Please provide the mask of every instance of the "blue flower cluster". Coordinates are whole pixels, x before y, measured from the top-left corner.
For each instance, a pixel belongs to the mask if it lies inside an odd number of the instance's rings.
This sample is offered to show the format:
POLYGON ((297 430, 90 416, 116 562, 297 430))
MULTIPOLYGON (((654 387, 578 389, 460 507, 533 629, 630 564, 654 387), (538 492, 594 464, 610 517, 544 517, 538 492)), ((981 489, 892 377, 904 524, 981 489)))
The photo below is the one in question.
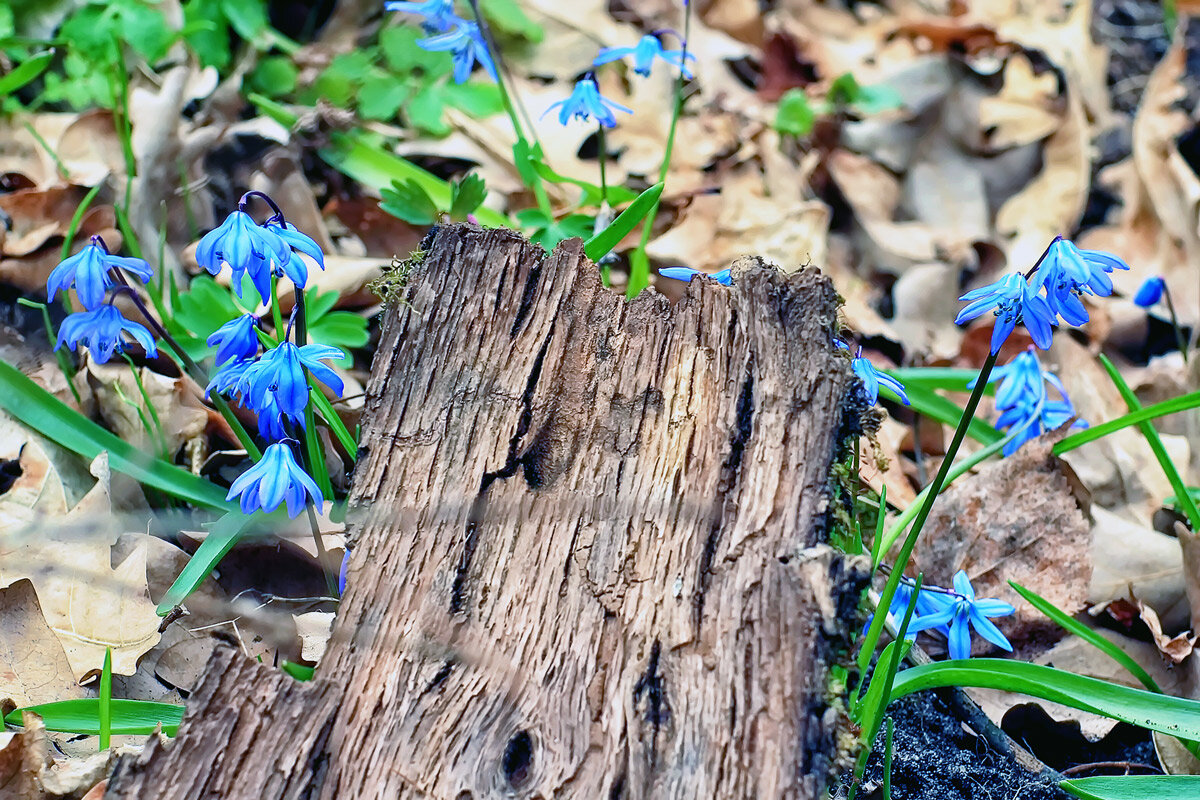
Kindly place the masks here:
POLYGON ((453 78, 458 83, 463 83, 468 79, 477 63, 483 67, 493 80, 498 80, 498 73, 485 38, 477 22, 462 19, 454 12, 453 0, 424 0, 420 2, 403 2, 392 0, 385 3, 385 10, 408 13, 420 17, 422 28, 430 35, 416 43, 426 51, 451 53, 453 60, 453 78))
MULTIPOLYGON (((1075 410, 1060 379, 1051 372, 1042 370, 1032 347, 1003 366, 993 369, 987 383, 1000 382, 996 392, 996 409, 1002 413, 996 423, 996 428, 1013 430, 1016 434, 1005 444, 1003 451, 1006 456, 1014 454, 1024 443, 1064 424, 1075 415, 1075 410), (1047 388, 1047 384, 1056 391, 1060 399, 1051 401, 1047 388)), ((1087 428, 1087 422, 1076 419, 1071 428, 1087 428)), ((972 381, 967 388, 973 388, 977 381, 972 381)))
POLYGON ((48 300, 53 300, 59 293, 74 288, 78 299, 86 311, 69 314, 60 327, 56 350, 66 345, 72 350, 85 343, 93 359, 102 364, 110 360, 114 353, 123 351, 126 344, 122 335, 127 335, 143 347, 149 356, 157 356, 155 338, 145 326, 126 319, 113 304, 104 302, 111 289, 125 287, 124 279, 119 282, 114 277, 119 274, 131 274, 146 284, 152 276, 152 269, 145 260, 111 255, 101 237, 93 236, 88 244, 78 253, 64 260, 51 271, 46 286, 48 300))
MULTIPOLYGON (((939 632, 947 638, 950 659, 968 659, 971 654, 971 628, 986 640, 1011 653, 1012 647, 1009 641, 989 618, 1012 615, 1016 610, 1011 604, 995 599, 977 599, 975 591, 965 571, 960 570, 953 577, 953 591, 929 587, 922 587, 906 635, 911 638, 921 631, 939 632)), ((900 584, 888 610, 898 625, 907 609, 915 586, 904 579, 900 584)))
MULTIPOLYGON (((897 379, 878 370, 869 360, 862 356, 862 350, 861 345, 857 350, 851 364, 853 372, 859 379, 868 402, 873 405, 878 401, 879 389, 881 385, 894 392, 904 405, 910 404, 903 385, 897 379)), ((850 348, 848 344, 835 336, 833 342, 836 347, 849 352, 850 348)))
POLYGON ((991 343, 991 353, 996 354, 1018 322, 1023 322, 1037 346, 1043 350, 1049 347, 1054 327, 1061 321, 1071 325, 1080 325, 1088 321, 1088 315, 1080 299, 1081 295, 1110 296, 1114 286, 1107 274, 1116 269, 1128 269, 1127 265, 1115 256, 1101 251, 1081 250, 1069 241, 1058 236, 1046 250, 1032 276, 1027 277, 1014 273, 992 284, 966 293, 959 299, 970 303, 959 312, 955 322, 961 324, 992 310, 996 317, 991 343))
MULTIPOLYGON (((280 343, 259 355, 258 317, 246 313, 221 326, 207 339, 207 345, 217 348, 216 361, 218 368, 205 391, 229 395, 257 414, 259 435, 275 442, 265 449, 262 460, 232 483, 227 500, 240 495, 243 512, 259 508, 271 513, 286 499, 290 517, 302 511, 306 492, 318 508, 324 503, 320 489, 295 460, 286 423, 303 428, 309 397, 309 374, 340 396, 344 382, 325 361, 345 357, 340 349, 318 344, 297 345, 287 340, 291 325, 280 343)), ((317 243, 283 220, 278 212, 260 226, 244 211, 248 195, 220 226, 204 236, 197 249, 197 262, 214 275, 225 265, 232 269, 234 290, 239 290, 244 275, 248 275, 264 304, 273 300, 272 278, 288 276, 299 290, 307 284, 308 268, 300 254, 306 255, 323 268, 325 260, 317 243)))

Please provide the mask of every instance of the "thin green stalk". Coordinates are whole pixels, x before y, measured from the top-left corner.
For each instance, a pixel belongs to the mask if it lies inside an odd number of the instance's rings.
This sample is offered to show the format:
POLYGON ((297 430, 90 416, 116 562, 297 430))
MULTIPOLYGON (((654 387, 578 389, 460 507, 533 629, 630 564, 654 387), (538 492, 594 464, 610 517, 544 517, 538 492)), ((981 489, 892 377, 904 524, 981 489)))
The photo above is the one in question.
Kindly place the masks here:
POLYGON ((893 745, 894 723, 892 717, 888 716, 886 720, 884 761, 882 783, 882 788, 883 800, 891 800, 891 777, 893 757, 893 745))
POLYGON ((129 81, 124 65, 124 59, 119 41, 114 36, 112 44, 114 58, 111 64, 110 89, 113 85, 113 78, 115 74, 117 89, 113 91, 113 100, 115 121, 118 125, 117 132, 121 141, 123 154, 126 166, 126 190, 123 202, 123 211, 128 214, 132 196, 132 182, 137 173, 136 168, 136 160, 132 146, 132 125, 129 116, 129 81))
POLYGON ((1163 295, 1169 313, 1179 349, 1182 355, 1185 365, 1188 363, 1188 343, 1180 326, 1174 305, 1172 299, 1169 287, 1164 282, 1163 287, 1163 295))
POLYGON ((166 440, 161 421, 154 404, 151 400, 146 389, 137 366, 126 353, 121 353, 124 359, 128 365, 142 399, 142 406, 140 406, 124 396, 119 384, 114 384, 119 395, 123 401, 133 406, 149 436, 158 441, 159 449, 159 457, 165 460, 170 460, 170 456, 167 452, 166 440), (149 413, 149 420, 145 416, 149 413), (146 409, 143 413, 142 407, 146 409))
MULTIPOLYGON (((70 363, 69 358, 63 349, 54 349, 55 359, 77 404, 82 406, 81 397, 73 381, 74 372, 70 363)), ((48 312, 48 306, 43 303, 32 301, 22 297, 17 299, 18 303, 27 307, 40 309, 45 331, 51 347, 56 345, 52 321, 48 312)))
MULTIPOLYGON (((480 10, 478 0, 469 0, 472 11, 493 63, 496 67, 496 82, 504 109, 514 127, 514 131, 523 153, 531 153, 540 152, 540 145, 537 140, 536 132, 531 128, 532 145, 526 133, 505 81, 508 71, 500 50, 480 10)), ((529 176, 530 188, 534 193, 538 207, 548 220, 553 218, 553 210, 547 193, 541 178, 536 171, 518 164, 518 171, 523 176, 529 176)))
MULTIPOLYGON (((600 208, 597 218, 597 227, 594 231, 593 236, 598 233, 611 222, 611 208, 608 202, 608 187, 606 173, 607 152, 605 131, 604 124, 597 124, 598 155, 601 193, 600 208)), ((611 285, 609 258, 602 258, 599 266, 603 284, 607 287, 611 285)))
POLYGON ((88 191, 77 207, 68 226, 62 248, 60 252, 60 260, 66 260, 71 254, 71 246, 81 224, 83 217, 104 184, 99 183, 88 191))
MULTIPOLYGON (((945 483, 951 469, 953 461, 965 437, 967 426, 974 415, 985 390, 988 379, 998 357, 993 353, 986 359, 939 469, 918 511, 882 592, 879 606, 880 610, 889 608, 918 537, 937 497, 945 483)), ((874 616, 858 656, 859 670, 864 673, 881 635, 887 614, 880 612, 874 616)))
POLYGON ((338 597, 338 580, 327 568, 327 552, 324 546, 318 520, 312 503, 308 502, 305 507, 314 541, 318 562, 326 582, 329 597, 338 597))
MULTIPOLYGON (((683 104, 683 91, 687 81, 684 75, 686 69, 691 20, 691 3, 686 3, 684 14, 684 33, 681 43, 681 71, 676 81, 672 114, 659 172, 658 183, 665 183, 668 174, 678 126, 683 104)), ((630 255, 630 275, 627 290, 627 298, 633 298, 649 285, 649 263, 646 251, 661 201, 661 196, 654 202, 645 218, 642 234, 637 247, 630 255)))
POLYGON ((99 736, 99 751, 103 752, 110 747, 111 741, 112 719, 112 656, 111 647, 106 647, 99 687, 98 718, 99 736))
MULTIPOLYGON (((49 144, 37 131, 31 123, 26 122, 24 126, 26 130, 45 151, 51 158, 54 162, 60 178, 66 180, 70 178, 70 173, 65 164, 49 144)), ((93 193, 99 189, 101 184, 93 188, 93 193)), ((70 240, 69 236, 64 246, 69 246, 70 240)))

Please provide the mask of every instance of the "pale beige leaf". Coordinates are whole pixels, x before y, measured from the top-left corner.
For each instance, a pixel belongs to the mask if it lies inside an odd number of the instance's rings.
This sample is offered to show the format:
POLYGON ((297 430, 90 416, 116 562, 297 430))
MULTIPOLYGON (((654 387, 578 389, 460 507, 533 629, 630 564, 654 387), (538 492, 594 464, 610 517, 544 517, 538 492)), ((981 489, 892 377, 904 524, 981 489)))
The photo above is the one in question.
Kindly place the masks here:
POLYGON ((61 643, 45 621, 31 582, 21 579, 5 589, 0 589, 0 700, 10 699, 19 707, 84 697, 85 693, 76 681, 61 643))

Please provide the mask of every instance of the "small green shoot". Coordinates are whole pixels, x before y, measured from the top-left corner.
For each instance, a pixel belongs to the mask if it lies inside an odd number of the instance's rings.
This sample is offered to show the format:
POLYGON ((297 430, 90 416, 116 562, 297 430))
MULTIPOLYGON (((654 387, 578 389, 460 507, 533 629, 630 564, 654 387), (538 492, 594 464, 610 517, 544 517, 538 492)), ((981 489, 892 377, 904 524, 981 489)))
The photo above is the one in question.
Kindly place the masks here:
POLYGON ((643 192, 623 211, 617 216, 609 226, 584 242, 584 254, 594 262, 598 261, 615 247, 629 233, 646 218, 653 208, 656 208, 664 188, 665 184, 661 181, 643 192))
POLYGON ((106 647, 105 656, 100 680, 98 705, 99 739, 99 748, 101 752, 109 748, 113 724, 112 673, 112 654, 111 647, 106 647))

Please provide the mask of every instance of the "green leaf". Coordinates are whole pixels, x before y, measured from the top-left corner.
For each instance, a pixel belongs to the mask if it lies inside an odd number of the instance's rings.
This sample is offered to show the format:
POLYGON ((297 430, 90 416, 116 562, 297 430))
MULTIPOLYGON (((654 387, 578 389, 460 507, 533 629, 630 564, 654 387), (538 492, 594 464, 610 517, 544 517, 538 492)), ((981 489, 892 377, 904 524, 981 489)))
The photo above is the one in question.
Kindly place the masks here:
POLYGON ((487 194, 487 188, 483 179, 477 173, 469 173, 459 180, 452 183, 452 198, 449 212, 452 220, 457 221, 463 221, 481 205, 487 194))
MULTIPOLYGON (((530 163, 538 176, 551 183, 564 184, 571 184, 583 189, 583 195, 579 203, 584 206, 596 206, 600 204, 601 196, 601 186, 560 174, 555 171, 541 160, 535 160, 530 163)), ((637 193, 620 185, 609 185, 607 189, 607 201, 614 206, 630 202, 637 198, 637 193)))
MULTIPOLYGON (((1200 532, 1200 509, 1187 491, 1182 479, 1165 448, 1157 431, 1149 421, 1138 423, 1139 428, 1159 463, 1184 511, 1193 531, 1200 532)), ((1113 363, 1101 353, 1098 357, 1132 413, 1142 410, 1140 403, 1113 363)))
POLYGON ((1162 693, 1161 689, 1147 672, 1123 650, 1091 628, 1083 624, 1031 590, 1015 582, 1010 580, 1009 585, 1039 611, 1063 628, 1081 638, 1115 660, 1143 684, 1147 690, 1158 693, 1162 693))
MULTIPOLYGON (((176 606, 182 603, 210 575, 217 564, 241 538, 247 528, 255 521, 261 522, 273 516, 259 512, 249 516, 239 510, 230 510, 211 525, 205 538, 160 601, 156 609, 159 616, 165 616, 176 606)), ((284 512, 276 510, 275 517, 284 512)))
POLYGON ((1127 776, 1107 776, 1066 780, 1058 783, 1063 789, 1085 800, 1163 800, 1167 798, 1182 800, 1200 797, 1200 776, 1186 775, 1131 775, 1127 776))
POLYGON ((268 56, 261 59, 249 78, 249 84, 253 91, 261 92, 269 96, 276 97, 288 95, 295 91, 297 85, 298 71, 291 59, 285 56, 268 56))
POLYGON ((430 86, 418 91, 407 104, 405 108, 406 117, 411 124, 421 130, 440 137, 448 135, 452 130, 451 126, 443 119, 445 105, 442 92, 439 87, 430 86))
MULTIPOLYGON (((911 367, 890 369, 886 372, 897 379, 906 387, 913 385, 922 386, 929 389, 940 389, 952 391, 969 392, 968 386, 978 375, 978 370, 940 367, 911 367)), ((986 390, 989 394, 994 394, 994 384, 989 384, 986 390)))
POLYGON ((34 383, 19 370, 0 360, 0 407, 22 423, 82 457, 91 460, 104 451, 108 451, 110 467, 144 484, 196 505, 223 511, 233 507, 224 500, 225 491, 204 479, 166 462, 152 457, 83 416, 34 383))
POLYGON ((165 18, 161 10, 137 3, 130 2, 112 6, 118 9, 120 38, 127 43, 146 60, 152 62, 161 59, 165 54, 172 37, 171 31, 167 28, 165 18))
POLYGON ((553 249, 560 242, 570 238, 584 238, 592 233, 594 226, 594 219, 590 216, 578 214, 571 214, 559 220, 550 222, 544 226, 539 226, 528 232, 529 239, 549 251, 553 249))
POLYGON ((52 49, 34 54, 20 63, 12 70, 0 78, 0 95, 10 95, 37 78, 50 64, 56 55, 52 49))
POLYGON ((311 341, 348 350, 365 346, 369 339, 367 320, 355 313, 344 311, 334 311, 322 316, 317 320, 309 323, 308 336, 311 341))
POLYGON ((837 104, 841 103, 848 104, 857 102, 861 95, 862 90, 857 80, 852 73, 846 72, 836 78, 831 84, 827 94, 827 99, 832 103, 837 104))
MULTIPOLYGON (((409 161, 389 152, 362 131, 331 131, 329 145, 318 152, 325 161, 348 176, 368 186, 383 187, 395 180, 412 180, 419 185, 439 207, 450 207, 450 187, 448 183, 409 161)), ((252 94, 248 98, 265 114, 286 127, 294 125, 299 117, 285 107, 261 95, 252 94)), ((511 227, 511 221, 502 214, 482 206, 475 214, 482 225, 496 227, 511 227)))
POLYGON ((193 279, 187 290, 178 294, 173 314, 172 320, 197 338, 206 339, 222 325, 246 312, 237 304, 230 290, 218 284, 209 275, 200 275, 193 279))
MULTIPOLYGON (((185 712, 184 706, 165 703, 122 699, 111 700, 110 732, 117 735, 143 735, 152 734, 160 722, 165 735, 174 736, 185 712)), ((4 717, 5 724, 23 726, 23 711, 29 711, 42 717, 47 730, 88 735, 99 735, 101 729, 100 720, 100 700, 96 698, 85 698, 47 703, 14 710, 4 717)))
POLYGON ((315 672, 314 667, 298 664, 285 659, 280 661, 280 669, 290 675, 297 680, 303 682, 312 680, 315 672))
POLYGON ((212 66, 223 70, 231 61, 230 41, 227 32, 226 19, 220 7, 221 0, 187 0, 183 5, 185 39, 191 49, 197 56, 204 67, 212 66))
POLYGON ((1065 437, 1053 446, 1052 452, 1056 455, 1060 455, 1085 444, 1103 437, 1115 431, 1132 425, 1136 425, 1161 416, 1193 408, 1200 407, 1200 392, 1193 392, 1169 400, 1150 405, 1107 422, 1093 426, 1065 437))
POLYGON ((595 262, 611 251, 620 241, 640 223, 657 203, 664 189, 664 183, 659 182, 643 192, 602 231, 588 239, 584 244, 584 251, 588 258, 595 262))
POLYGON ((783 134, 799 137, 807 136, 812 130, 815 123, 816 114, 803 90, 794 88, 787 91, 778 102, 774 126, 777 131, 783 134))
POLYGON ((106 647, 105 657, 103 661, 98 700, 99 748, 100 752, 108 748, 111 740, 113 711, 112 686, 112 656, 111 647, 106 647))
POLYGON ((418 70, 431 78, 447 74, 452 70, 453 58, 449 52, 423 50, 416 42, 425 38, 425 34, 416 26, 396 26, 383 29, 379 35, 379 44, 385 63, 393 71, 404 76, 418 70))
POLYGON ((1001 689, 1040 698, 1171 735, 1193 740, 1200 739, 1200 702, 1117 685, 1041 665, 1011 660, 982 658, 940 662, 913 667, 898 673, 891 695, 891 700, 925 689, 958 686, 1001 689))
POLYGON ((360 116, 369 119, 385 121, 393 119, 409 95, 408 86, 389 75, 371 75, 365 79, 358 93, 358 102, 357 109, 360 116))
POLYGON ((533 43, 540 43, 543 39, 544 33, 541 27, 530 20, 516 0, 481 0, 480 6, 485 19, 490 22, 497 31, 509 35, 522 37, 533 43))
POLYGON ((856 109, 865 114, 874 114, 903 107, 903 97, 896 89, 886 84, 876 84, 878 85, 861 86, 858 97, 853 104, 856 109))
POLYGON ((266 4, 257 0, 221 0, 220 7, 223 14, 236 33, 244 40, 253 45, 260 44, 259 40, 267 25, 266 4))
POLYGON ((440 96, 444 103, 460 110, 475 118, 481 119, 501 113, 504 109, 502 97, 498 85, 492 82, 470 81, 465 83, 448 83, 439 87, 440 96))
POLYGON ((398 218, 413 225, 430 225, 437 221, 439 213, 438 206, 418 183, 410 179, 403 181, 393 181, 391 188, 381 189, 382 201, 379 208, 398 218))

